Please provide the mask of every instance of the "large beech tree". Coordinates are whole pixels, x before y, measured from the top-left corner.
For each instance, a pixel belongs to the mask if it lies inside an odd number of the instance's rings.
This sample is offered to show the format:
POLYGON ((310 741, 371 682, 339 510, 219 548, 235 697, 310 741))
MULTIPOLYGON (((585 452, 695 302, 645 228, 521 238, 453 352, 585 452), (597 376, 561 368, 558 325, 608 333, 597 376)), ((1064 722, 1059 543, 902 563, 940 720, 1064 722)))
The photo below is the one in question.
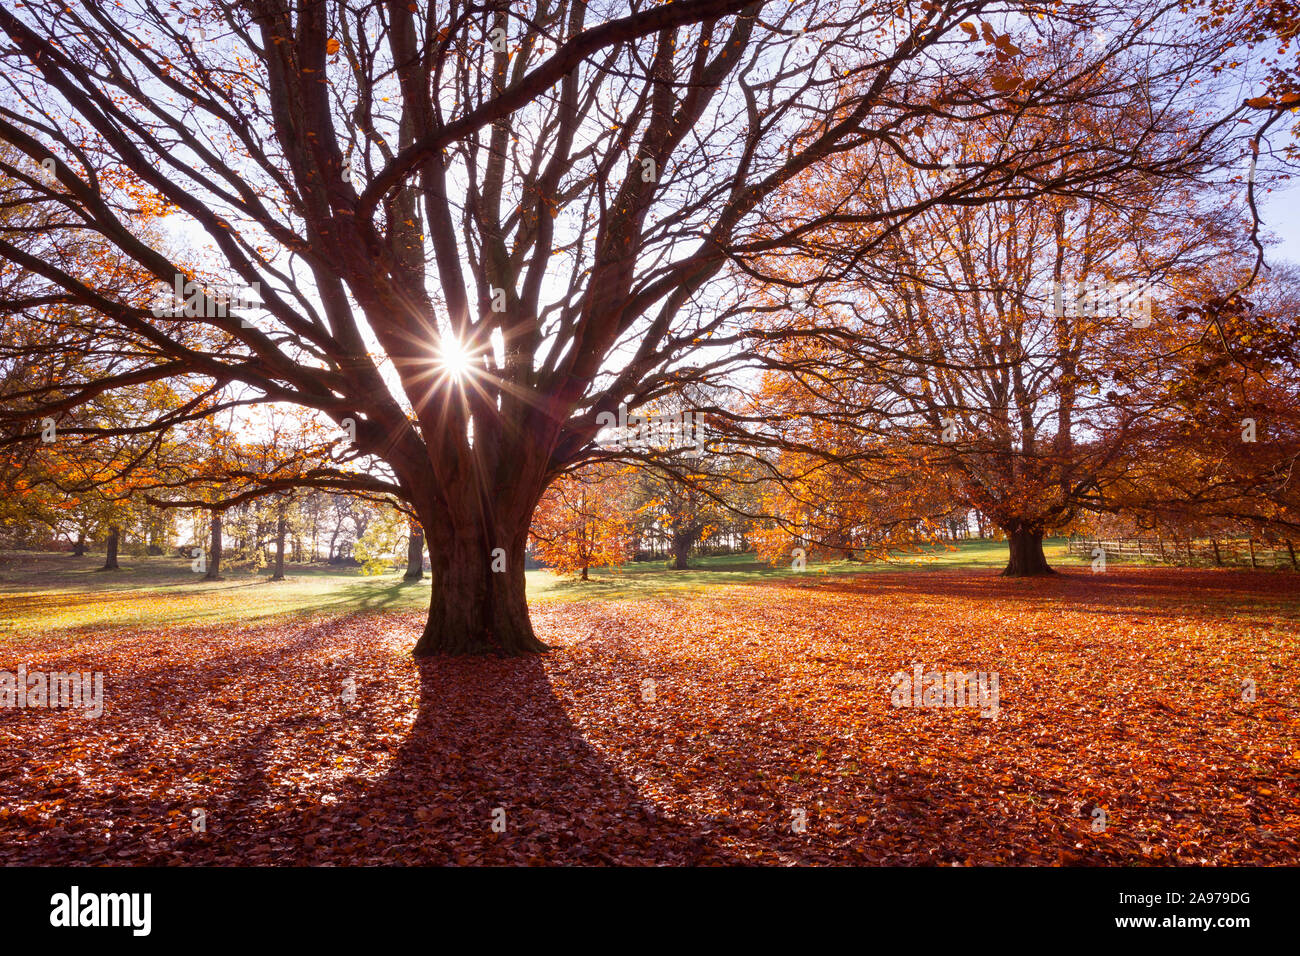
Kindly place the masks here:
MULTIPOLYGON (((1037 122, 1069 130, 1080 147, 1132 158, 1128 167, 1114 169, 1104 189, 1082 188, 1015 203, 933 206, 920 212, 904 231, 887 232, 871 222, 822 226, 763 263, 771 281, 806 285, 804 300, 779 324, 765 399, 819 435, 812 444, 837 448, 847 467, 818 470, 797 454, 807 485, 831 484, 864 504, 830 513, 843 527, 898 522, 903 529, 948 513, 954 500, 993 519, 1009 540, 1008 576, 1050 574, 1041 543, 1046 531, 1068 527, 1083 509, 1103 507, 1106 487, 1136 465, 1133 453, 1157 427, 1168 397, 1150 389, 1151 369, 1205 334, 1205 324, 1174 313, 1191 280, 1224 263, 1250 264, 1241 190, 1208 186, 1216 167, 1233 154, 1228 140, 1207 136, 1189 151, 1198 128, 1154 105, 1161 80, 1130 69, 1120 78, 1121 61, 1087 79, 1111 91, 1107 101, 1042 114, 1007 127, 997 120, 971 129, 949 147, 955 164, 977 164, 1038 140, 1037 122), (902 473, 905 496, 882 476, 902 473)), ((926 190, 894 156, 873 147, 837 158, 794 184, 787 197, 793 214, 805 218, 813 208, 863 209, 900 204, 891 194, 926 190)), ((805 520, 827 532, 836 526, 804 503, 805 520)), ((1062 57, 1058 47, 1041 67, 1062 57)), ((1062 174, 1076 161, 1064 156, 1062 174)), ((836 491, 818 493, 829 504, 836 491)))
MULTIPOLYGON (((1041 546, 1045 531, 1067 527, 1084 508, 1099 506, 1102 489, 1134 464, 1129 451, 1156 425, 1152 398, 1141 390, 1140 371, 1187 342, 1188 327, 1171 329, 1174 311, 1153 300, 1178 297, 1178 280, 1227 255, 1213 224, 1166 213, 1156 235, 1147 217, 1115 214, 1122 201, 1116 188, 1107 202, 1055 200, 1012 209, 936 210, 920 218, 907 238, 892 245, 893 265, 875 276, 856 272, 840 290, 821 289, 842 333, 840 346, 821 352, 810 374, 789 350, 777 361, 791 373, 771 386, 773 403, 841 425, 820 440, 860 454, 861 494, 878 488, 862 466, 868 458, 878 471, 903 471, 912 497, 927 487, 944 487, 958 501, 992 518, 1009 540, 1008 575, 1049 573, 1041 546), (1148 281, 1156 287, 1138 297, 1125 292, 1148 281), (1062 278, 1089 275, 1096 278, 1067 285, 1062 278)), ((931 494, 928 501, 912 501, 913 516, 929 516, 925 507, 948 509, 953 499, 931 494)), ((873 263, 890 262, 883 252, 873 263)))
MULTIPOLYGON (((314 484, 406 500, 427 534, 433 579, 430 615, 416 654, 543 650, 528 621, 523 570, 530 516, 549 481, 597 449, 598 415, 670 396, 686 382, 720 376, 752 355, 734 264, 793 242, 806 223, 773 224, 763 202, 786 183, 838 152, 874 143, 918 169, 949 172, 935 131, 997 114, 1010 118, 1094 95, 1076 82, 1120 46, 1157 49, 1171 76, 1211 61, 1179 41, 1176 3, 1057 3, 680 0, 676 2, 374 2, 90 3, 38 0, 0 11, 5 92, 0 134, 26 158, 3 169, 66 222, 97 233, 151 278, 130 293, 108 292, 9 241, 0 254, 43 281, 48 301, 76 304, 131 362, 25 397, 24 414, 152 380, 183 379, 243 401, 296 403, 334 422, 353 460, 314 473, 314 484), (1017 71, 1018 45, 1098 27, 1110 40, 1037 76, 1017 71), (140 235, 134 216, 146 200, 173 226, 165 243, 140 235), (217 307, 218 282, 255 290, 260 307, 217 307), (173 313, 170 291, 179 284, 195 310, 173 313)), ((886 208, 845 213, 891 230, 934 203, 976 203, 1069 189, 1135 157, 1103 153, 1063 168, 1059 156, 1076 148, 1045 124, 1035 140, 886 208)), ((167 429, 166 415, 135 427, 167 429)))

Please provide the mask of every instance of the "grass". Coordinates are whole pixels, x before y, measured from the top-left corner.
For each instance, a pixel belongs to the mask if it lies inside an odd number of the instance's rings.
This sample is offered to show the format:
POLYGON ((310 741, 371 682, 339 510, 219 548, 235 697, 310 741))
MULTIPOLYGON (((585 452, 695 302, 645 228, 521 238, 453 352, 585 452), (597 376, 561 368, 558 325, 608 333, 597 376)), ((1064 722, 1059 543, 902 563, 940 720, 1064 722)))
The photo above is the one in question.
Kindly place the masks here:
MULTIPOLYGON (((893 559, 867 563, 843 560, 810 564, 806 572, 794 572, 789 565, 772 566, 760 561, 752 554, 692 558, 690 571, 669 571, 669 560, 630 563, 620 568, 592 568, 590 581, 586 582, 573 578, 558 578, 548 572, 529 572, 530 596, 579 599, 602 598, 619 600, 666 597, 723 584, 754 584, 782 579, 871 573, 902 570, 950 570, 964 568, 1002 568, 1008 559, 1006 542, 977 540, 963 542, 955 547, 934 546, 913 554, 894 555, 893 559)), ((1082 559, 1067 555, 1066 539, 1053 539, 1045 543, 1045 552, 1050 564, 1080 563, 1082 559)))
MULTIPOLYGON (((420 610, 427 606, 429 583, 403 583, 400 572, 366 577, 355 568, 287 565, 285 582, 270 582, 267 569, 226 568, 223 582, 202 582, 186 558, 122 556, 120 572, 101 572, 102 554, 79 557, 39 552, 14 552, 0 555, 0 640, 38 634, 121 628, 221 625, 289 617, 372 611, 420 610)), ((693 558, 690 571, 670 571, 668 561, 634 562, 619 568, 592 569, 590 581, 559 577, 546 570, 527 571, 529 598, 535 602, 655 599, 701 592, 713 586, 757 584, 787 579, 865 574, 902 569, 920 571, 1002 567, 1007 559, 1006 543, 978 540, 869 563, 840 561, 810 564, 806 573, 763 563, 751 554, 693 558)), ((1052 539, 1044 545, 1049 562, 1061 566, 1088 566, 1088 557, 1067 555, 1065 539, 1052 539)))
POLYGON ((0 562, 0 639, 31 633, 206 624, 217 625, 268 620, 280 617, 384 609, 411 609, 427 605, 427 589, 403 584, 399 575, 366 577, 356 571, 314 566, 288 568, 285 582, 269 582, 269 573, 237 569, 224 570, 222 581, 206 582, 190 570, 188 559, 165 557, 123 557, 120 572, 101 572, 102 554, 73 558, 71 555, 7 554, 0 562))

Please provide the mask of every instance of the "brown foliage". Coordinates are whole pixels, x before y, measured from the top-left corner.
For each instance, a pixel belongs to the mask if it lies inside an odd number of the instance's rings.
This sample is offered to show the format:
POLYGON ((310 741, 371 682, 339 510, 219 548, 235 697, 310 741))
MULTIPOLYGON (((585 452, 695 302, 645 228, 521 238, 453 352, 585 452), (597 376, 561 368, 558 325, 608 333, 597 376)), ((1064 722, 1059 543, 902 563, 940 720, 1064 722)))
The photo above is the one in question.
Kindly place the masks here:
POLYGON ((422 623, 413 615, 355 616, 316 623, 49 638, 24 649, 28 668, 106 670, 106 711, 97 721, 66 711, 0 710, 0 861, 13 863, 152 864, 490 863, 1250 864, 1300 862, 1300 794, 1297 790, 1295 619, 1281 615, 1295 582, 1285 575, 1127 570, 1100 575, 1068 574, 1032 586, 982 573, 880 574, 821 584, 727 588, 696 600, 537 606, 538 631, 555 650, 543 659, 413 661, 404 654, 422 623), (942 669, 995 670, 1001 674, 1001 715, 993 721, 972 710, 894 708, 889 675, 915 664, 942 669), (191 830, 193 808, 207 810, 207 833, 191 830), (1105 832, 1091 829, 1097 806, 1109 815, 1105 832), (346 678, 355 680, 355 704, 340 701, 346 678), (1257 681, 1257 700, 1242 700, 1246 677, 1257 681), (506 812, 504 833, 490 828, 497 807, 506 812), (797 809, 806 812, 806 832, 790 827, 797 809))

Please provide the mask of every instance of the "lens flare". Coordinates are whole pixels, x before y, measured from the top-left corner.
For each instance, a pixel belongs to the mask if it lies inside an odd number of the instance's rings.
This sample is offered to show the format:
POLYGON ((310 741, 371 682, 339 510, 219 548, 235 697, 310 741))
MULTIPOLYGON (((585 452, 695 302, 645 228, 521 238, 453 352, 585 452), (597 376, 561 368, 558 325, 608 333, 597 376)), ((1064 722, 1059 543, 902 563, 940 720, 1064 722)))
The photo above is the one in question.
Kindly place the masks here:
POLYGON ((472 371, 474 356, 458 340, 451 336, 447 336, 443 338, 437 358, 438 365, 442 372, 453 380, 462 380, 472 371))

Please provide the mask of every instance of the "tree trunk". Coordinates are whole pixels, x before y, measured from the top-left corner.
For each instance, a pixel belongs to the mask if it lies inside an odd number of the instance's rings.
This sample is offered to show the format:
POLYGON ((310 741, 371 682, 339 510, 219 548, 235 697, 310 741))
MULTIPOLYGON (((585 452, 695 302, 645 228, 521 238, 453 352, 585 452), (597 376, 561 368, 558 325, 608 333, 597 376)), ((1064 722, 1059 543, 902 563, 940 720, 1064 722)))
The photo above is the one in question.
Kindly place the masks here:
POLYGON ((151 506, 146 506, 145 510, 146 518, 146 554, 153 556, 160 556, 165 552, 160 543, 163 536, 162 517, 151 506))
POLYGON ((405 581, 417 582, 423 580, 424 542, 424 535, 422 527, 412 521, 409 532, 407 569, 403 577, 405 581))
POLYGON ((211 515, 210 524, 210 546, 207 561, 207 569, 203 580, 215 581, 220 580, 220 565, 222 554, 222 513, 214 510, 211 515))
POLYGON ((277 519, 277 540, 275 570, 272 577, 272 581, 280 581, 285 579, 284 570, 285 543, 286 537, 286 519, 283 508, 280 508, 277 519))
POLYGON ((1043 550, 1043 530, 1020 527, 1006 530, 1009 547, 1009 561, 1001 575, 1014 577, 1047 575, 1055 573, 1047 563, 1043 550))
POLYGON ((72 552, 73 556, 80 557, 85 555, 86 551, 86 540, 84 530, 79 531, 72 552))
POLYGON ((429 616, 423 633, 414 650, 414 656, 489 654, 516 656, 548 650, 534 634, 529 617, 525 580, 525 554, 530 519, 540 492, 530 498, 525 491, 513 489, 513 496, 499 490, 492 502, 449 510, 432 505, 419 511, 428 544, 432 582, 429 616), (473 513, 479 508, 493 512, 487 515, 473 513))
POLYGON ((1217 539, 1212 539, 1212 544, 1214 556, 1216 566, 1221 566, 1222 562, 1221 555, 1217 539))
POLYGON ((688 560, 690 552, 698 534, 688 530, 673 530, 672 535, 671 550, 673 559, 672 570, 689 570, 688 560))
POLYGON ((111 526, 106 546, 106 560, 102 570, 119 570, 118 557, 118 552, 120 537, 120 529, 115 525, 111 526))

